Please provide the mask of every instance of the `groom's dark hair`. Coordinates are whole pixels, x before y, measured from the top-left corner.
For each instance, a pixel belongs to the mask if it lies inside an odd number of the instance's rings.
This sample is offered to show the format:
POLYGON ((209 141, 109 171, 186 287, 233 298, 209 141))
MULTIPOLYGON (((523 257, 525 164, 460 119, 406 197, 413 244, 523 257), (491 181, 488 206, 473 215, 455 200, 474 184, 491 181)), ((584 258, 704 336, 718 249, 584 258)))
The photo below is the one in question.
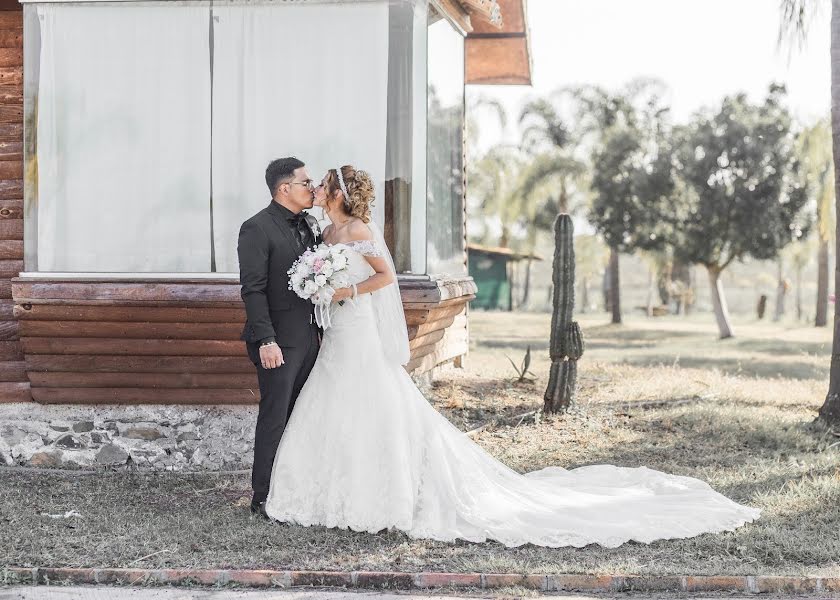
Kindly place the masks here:
POLYGON ((284 180, 293 178, 295 170, 305 166, 305 163, 294 157, 286 157, 273 160, 269 164, 266 169, 265 176, 266 183, 273 198, 280 183, 284 182, 284 180))

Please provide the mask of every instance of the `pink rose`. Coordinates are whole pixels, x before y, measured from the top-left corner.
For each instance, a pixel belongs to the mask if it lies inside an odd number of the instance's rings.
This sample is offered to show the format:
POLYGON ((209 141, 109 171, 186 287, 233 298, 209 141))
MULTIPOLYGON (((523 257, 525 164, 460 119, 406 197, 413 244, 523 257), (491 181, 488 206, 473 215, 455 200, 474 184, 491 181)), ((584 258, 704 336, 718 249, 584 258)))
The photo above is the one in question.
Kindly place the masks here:
POLYGON ((313 268, 316 273, 320 273, 321 270, 324 264, 324 260, 320 258, 319 258, 315 260, 313 264, 313 268))

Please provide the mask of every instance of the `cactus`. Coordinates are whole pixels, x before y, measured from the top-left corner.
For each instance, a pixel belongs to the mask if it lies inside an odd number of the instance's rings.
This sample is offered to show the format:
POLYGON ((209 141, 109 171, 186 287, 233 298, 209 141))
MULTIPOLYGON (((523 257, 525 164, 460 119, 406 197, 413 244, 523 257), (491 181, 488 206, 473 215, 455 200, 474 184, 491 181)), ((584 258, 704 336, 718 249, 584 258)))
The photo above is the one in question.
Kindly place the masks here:
POLYGON ((550 357, 552 361, 548 385, 544 397, 544 412, 562 412, 568 409, 575 397, 577 373, 577 360, 582 356, 584 349, 583 337, 578 323, 573 321, 575 271, 573 237, 573 225, 571 217, 566 214, 559 214, 554 223, 555 239, 555 251, 553 265, 553 310, 551 322, 550 357))

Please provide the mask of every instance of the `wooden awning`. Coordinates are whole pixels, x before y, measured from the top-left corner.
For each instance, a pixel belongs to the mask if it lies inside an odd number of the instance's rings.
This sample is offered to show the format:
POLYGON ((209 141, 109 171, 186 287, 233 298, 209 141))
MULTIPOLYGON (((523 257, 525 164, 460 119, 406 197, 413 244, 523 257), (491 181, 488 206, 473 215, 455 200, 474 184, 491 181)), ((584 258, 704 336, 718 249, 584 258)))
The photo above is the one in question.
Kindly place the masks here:
POLYGON ((531 85, 532 74, 529 35, 526 17, 526 0, 464 0, 459 0, 469 12, 472 30, 468 32, 465 45, 466 84, 480 84, 531 85), (482 10, 476 5, 484 5, 482 10))

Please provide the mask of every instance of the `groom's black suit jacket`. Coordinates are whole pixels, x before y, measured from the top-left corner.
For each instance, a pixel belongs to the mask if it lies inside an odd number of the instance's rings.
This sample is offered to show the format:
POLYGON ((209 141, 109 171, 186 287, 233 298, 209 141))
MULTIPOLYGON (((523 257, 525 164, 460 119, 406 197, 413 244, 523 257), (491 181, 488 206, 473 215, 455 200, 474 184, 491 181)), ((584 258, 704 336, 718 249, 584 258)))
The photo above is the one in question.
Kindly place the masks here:
POLYGON ((289 270, 294 262, 307 248, 322 242, 316 218, 302 212, 301 217, 306 219, 308 236, 303 244, 299 239, 294 222, 295 214, 273 200, 268 206, 242 224, 238 240, 238 251, 240 270, 241 295, 245 304, 247 319, 241 335, 243 341, 254 343, 275 337, 279 346, 292 347, 305 344, 310 337, 313 318, 313 306, 310 301, 302 299, 289 289, 289 270))

